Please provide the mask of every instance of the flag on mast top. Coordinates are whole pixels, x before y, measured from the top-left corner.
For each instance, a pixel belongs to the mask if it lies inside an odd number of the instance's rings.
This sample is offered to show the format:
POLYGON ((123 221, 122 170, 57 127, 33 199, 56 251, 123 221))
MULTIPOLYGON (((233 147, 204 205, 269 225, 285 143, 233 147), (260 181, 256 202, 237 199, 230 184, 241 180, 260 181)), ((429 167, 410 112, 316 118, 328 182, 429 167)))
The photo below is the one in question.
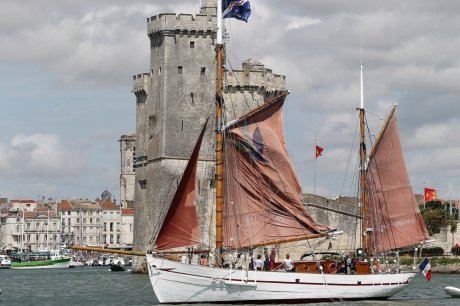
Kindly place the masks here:
POLYGON ((250 2, 247 0, 222 0, 223 19, 224 18, 234 18, 247 22, 251 12, 250 2))
POLYGON ((321 147, 317 145, 316 144, 315 156, 316 154, 316 159, 321 156, 322 156, 322 153, 324 149, 321 147))

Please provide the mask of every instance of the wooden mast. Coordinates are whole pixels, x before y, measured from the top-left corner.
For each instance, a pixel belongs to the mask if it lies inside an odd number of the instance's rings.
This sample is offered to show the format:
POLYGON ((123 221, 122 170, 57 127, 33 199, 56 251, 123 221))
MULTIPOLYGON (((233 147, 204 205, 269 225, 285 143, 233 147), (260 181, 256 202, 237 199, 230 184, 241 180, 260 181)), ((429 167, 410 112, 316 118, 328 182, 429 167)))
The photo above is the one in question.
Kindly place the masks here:
POLYGON ((367 230, 366 209, 366 197, 365 193, 366 189, 366 169, 367 171, 366 156, 365 131, 365 115, 363 93, 363 67, 361 64, 361 73, 360 77, 361 85, 361 101, 359 110, 360 126, 360 185, 361 187, 360 194, 361 202, 360 200, 361 208, 361 247, 364 253, 367 254, 367 235, 366 228, 367 230))
POLYGON ((222 266, 222 255, 221 257, 223 242, 222 214, 223 200, 223 145, 222 141, 223 137, 222 132, 222 108, 223 102, 222 91, 223 83, 222 79, 223 69, 223 58, 222 25, 222 1, 217 1, 217 33, 216 56, 216 65, 217 69, 216 82, 215 111, 216 115, 216 184, 216 257, 217 255, 216 262, 218 266, 222 266))

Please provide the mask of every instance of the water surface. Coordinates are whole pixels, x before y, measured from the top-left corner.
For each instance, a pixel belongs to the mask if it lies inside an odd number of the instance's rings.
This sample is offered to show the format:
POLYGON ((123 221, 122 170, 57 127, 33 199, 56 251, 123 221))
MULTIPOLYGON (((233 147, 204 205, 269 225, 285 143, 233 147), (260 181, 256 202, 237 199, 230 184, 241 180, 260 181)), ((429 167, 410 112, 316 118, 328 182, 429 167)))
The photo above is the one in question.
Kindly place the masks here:
MULTIPOLYGON (((132 274, 128 272, 112 272, 106 267, 84 267, 71 269, 19 270, 0 270, 0 288, 2 292, 0 296, 0 305, 12 306, 17 305, 49 306, 74 305, 96 306, 113 305, 154 305, 158 303, 155 297, 147 275, 132 274)), ((394 305, 403 306, 460 305, 460 299, 452 299, 442 290, 446 286, 460 287, 460 275, 450 275, 434 274, 431 282, 427 282, 421 275, 417 276, 409 287, 389 300, 383 301, 372 301, 342 302, 307 304, 311 305, 377 305, 387 306, 394 305)))

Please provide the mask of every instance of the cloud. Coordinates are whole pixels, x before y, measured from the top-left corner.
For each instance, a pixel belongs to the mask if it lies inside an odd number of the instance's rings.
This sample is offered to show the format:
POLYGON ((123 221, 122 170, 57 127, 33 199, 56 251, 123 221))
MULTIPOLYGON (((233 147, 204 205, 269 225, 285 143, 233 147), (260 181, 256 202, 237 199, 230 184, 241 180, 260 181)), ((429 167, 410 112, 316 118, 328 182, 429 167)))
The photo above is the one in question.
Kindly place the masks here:
MULTIPOLYGON (((94 86, 105 86, 122 85, 128 83, 131 75, 139 72, 148 63, 148 40, 145 29, 146 17, 159 8, 145 1, 145 3, 113 4, 101 5, 84 11, 81 7, 71 13, 66 6, 53 6, 48 10, 38 9, 41 14, 37 17, 40 22, 26 26, 16 25, 12 20, 9 25, 13 28, 0 34, 0 61, 7 62, 29 62, 38 63, 44 68, 57 74, 56 83, 75 86, 79 84, 94 86)), ((24 9, 29 11, 34 5, 32 4, 24 9)))
POLYGON ((309 26, 321 23, 321 20, 316 18, 302 17, 291 17, 289 22, 286 27, 286 30, 290 30, 299 29, 309 26))
MULTIPOLYGON (((460 127, 459 113, 460 43, 458 36, 460 1, 439 2, 412 0, 402 1, 390 0, 383 2, 353 0, 305 1, 252 0, 253 13, 248 23, 232 20, 225 20, 232 39, 227 46, 227 58, 236 69, 244 59, 251 58, 259 60, 275 73, 286 75, 287 87, 293 93, 287 98, 290 109, 284 122, 289 126, 288 145, 305 187, 313 186, 310 162, 313 158, 305 153, 317 137, 328 151, 318 168, 324 181, 318 181, 317 188, 322 194, 334 196, 342 183, 343 171, 354 136, 357 117, 355 109, 359 102, 359 66, 364 65, 365 103, 372 134, 377 134, 383 122, 379 118, 386 114, 394 102, 398 102, 398 121, 411 179, 419 190, 428 178, 442 190, 455 190, 460 183, 455 174, 458 169, 457 157, 460 140, 455 133, 460 127)), ((99 189, 100 182, 116 187, 119 179, 112 169, 118 169, 117 128, 112 129, 101 117, 110 116, 110 122, 126 123, 126 108, 120 107, 121 103, 130 103, 135 114, 134 96, 120 97, 119 93, 131 91, 131 76, 149 70, 150 51, 146 28, 146 17, 166 12, 197 13, 199 1, 101 0, 96 1, 4 0, 0 13, 0 65, 8 65, 2 78, 12 83, 14 73, 18 85, 0 87, 1 99, 14 102, 0 122, 11 122, 0 143, 0 169, 8 176, 18 178, 32 176, 41 182, 54 175, 62 179, 57 182, 46 181, 48 185, 58 186, 73 173, 75 179, 89 163, 97 165, 97 170, 92 166, 94 177, 94 182, 68 182, 68 188, 84 195, 99 189), (37 105, 42 105, 39 114, 46 115, 44 103, 55 111, 52 119, 46 121, 35 116, 37 105), (85 145, 69 144, 76 136, 86 140, 85 145), (21 73, 31 75, 35 78, 41 78, 39 83, 20 77, 21 73), (110 113, 86 114, 110 107, 110 113), (49 133, 34 134, 38 126, 49 133), (82 117, 93 121, 81 126, 82 117)), ((130 133, 136 128, 133 124, 125 133, 130 133)), ((45 187, 36 185, 33 190, 45 187)))
POLYGON ((19 134, 14 137, 9 144, 0 146, 0 170, 3 178, 27 176, 28 178, 53 177, 70 177, 83 174, 85 171, 87 162, 85 153, 66 145, 62 144, 58 136, 51 134, 38 134, 27 135, 19 134))

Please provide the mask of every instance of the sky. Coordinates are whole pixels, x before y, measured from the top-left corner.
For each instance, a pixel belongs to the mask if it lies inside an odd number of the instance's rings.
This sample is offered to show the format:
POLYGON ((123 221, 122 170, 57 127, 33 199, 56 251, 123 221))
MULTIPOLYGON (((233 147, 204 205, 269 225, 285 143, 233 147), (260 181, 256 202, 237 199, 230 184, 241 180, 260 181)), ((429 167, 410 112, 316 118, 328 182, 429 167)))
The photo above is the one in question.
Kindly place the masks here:
MULTIPOLYGON (((459 1, 430 1, 284 0, 251 0, 252 14, 248 23, 235 20, 225 21, 231 38, 227 46, 227 57, 234 68, 247 58, 257 59, 278 74, 286 75, 286 84, 291 93, 288 97, 284 116, 287 147, 305 192, 314 192, 327 197, 356 195, 352 182, 356 159, 351 151, 358 117, 357 109, 360 98, 360 65, 364 65, 364 99, 370 125, 375 136, 392 105, 398 103, 397 115, 406 163, 415 193, 422 193, 424 186, 438 189, 438 197, 445 199, 460 199, 460 119, 460 70, 459 1), (315 161, 315 140, 324 149, 323 156, 315 161)), ((149 42, 146 30, 146 17, 168 12, 199 13, 200 1, 118 0, 78 1, 44 0, 1 0, 0 31, 0 196, 11 199, 68 198, 97 198, 106 188, 119 200, 120 153, 118 140, 121 135, 135 133, 135 98, 132 92, 132 76, 149 70, 149 42)))

